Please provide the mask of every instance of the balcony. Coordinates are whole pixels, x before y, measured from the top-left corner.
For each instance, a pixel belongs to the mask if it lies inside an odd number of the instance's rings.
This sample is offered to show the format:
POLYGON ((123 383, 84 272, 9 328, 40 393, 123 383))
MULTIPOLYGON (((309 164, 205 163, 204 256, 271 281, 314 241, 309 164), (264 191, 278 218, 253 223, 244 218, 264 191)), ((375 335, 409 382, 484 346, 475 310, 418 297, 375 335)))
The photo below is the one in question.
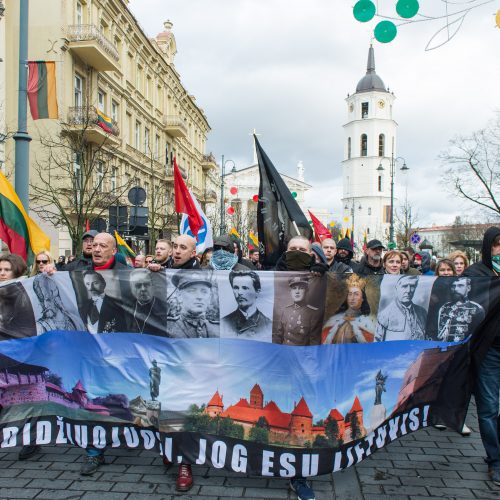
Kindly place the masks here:
MULTIPOLYGON (((166 169, 166 173, 167 181, 169 181, 173 182, 174 176, 173 167, 169 165, 166 169)), ((187 172, 183 167, 179 166, 178 167, 184 180, 187 180, 188 174, 187 176, 187 172)))
POLYGON ((187 138, 188 131, 186 126, 181 118, 177 116, 173 116, 165 115, 163 118, 163 124, 167 133, 172 137, 177 138, 187 138))
POLYGON ((211 189, 206 192, 205 201, 206 202, 216 202, 217 200, 217 193, 214 191, 216 190, 211 189))
POLYGON ((111 133, 107 132, 99 126, 98 116, 95 107, 91 106, 82 106, 78 107, 70 107, 68 113, 66 125, 68 133, 82 133, 85 141, 91 143, 101 145, 105 142, 116 146, 119 142, 120 131, 116 122, 113 119, 112 124, 111 133))
POLYGON ((208 171, 212 169, 216 169, 217 167, 216 159, 212 153, 208 153, 210 154, 204 154, 202 157, 201 165, 202 165, 203 170, 208 171))
POLYGON ((102 33, 95 25, 73 25, 68 27, 67 34, 67 38, 69 42, 69 49, 83 61, 88 65, 99 71, 120 71, 119 58, 119 54, 116 48, 102 33))

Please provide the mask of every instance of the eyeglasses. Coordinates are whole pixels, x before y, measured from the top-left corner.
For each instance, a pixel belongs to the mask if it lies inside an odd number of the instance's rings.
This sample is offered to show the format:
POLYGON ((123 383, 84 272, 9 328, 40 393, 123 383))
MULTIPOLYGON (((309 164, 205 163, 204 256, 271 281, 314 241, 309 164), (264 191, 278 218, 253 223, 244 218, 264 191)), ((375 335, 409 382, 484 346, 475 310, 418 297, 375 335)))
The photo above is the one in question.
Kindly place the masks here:
POLYGON ((48 260, 36 260, 36 263, 39 264, 46 264, 50 261, 48 260))

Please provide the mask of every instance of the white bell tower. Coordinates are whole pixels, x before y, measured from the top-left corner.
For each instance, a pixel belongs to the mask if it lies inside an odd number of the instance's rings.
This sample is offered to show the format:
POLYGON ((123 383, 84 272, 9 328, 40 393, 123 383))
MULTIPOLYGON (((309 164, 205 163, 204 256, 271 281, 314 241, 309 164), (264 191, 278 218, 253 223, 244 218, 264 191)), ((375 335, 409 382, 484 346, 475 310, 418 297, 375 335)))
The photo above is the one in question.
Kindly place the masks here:
POLYGON ((385 87, 382 80, 375 72, 374 50, 371 45, 369 49, 366 75, 357 83, 356 92, 346 98, 348 122, 344 126, 345 136, 344 159, 342 163, 343 177, 343 227, 354 228, 354 240, 360 250, 365 230, 367 231, 367 240, 375 238, 387 243, 390 223, 390 168, 391 158, 396 158, 396 134, 397 124, 393 118, 393 104, 396 96, 385 87), (381 163, 384 170, 378 169, 381 163))

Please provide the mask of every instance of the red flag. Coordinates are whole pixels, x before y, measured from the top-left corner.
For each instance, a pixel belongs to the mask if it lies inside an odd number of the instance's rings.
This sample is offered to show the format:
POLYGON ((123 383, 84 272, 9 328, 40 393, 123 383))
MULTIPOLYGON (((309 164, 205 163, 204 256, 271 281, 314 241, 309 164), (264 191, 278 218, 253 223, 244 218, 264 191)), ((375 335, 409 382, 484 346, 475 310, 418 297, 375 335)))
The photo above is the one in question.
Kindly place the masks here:
POLYGON ((308 210, 314 229, 315 241, 320 242, 327 238, 333 238, 330 232, 312 212, 308 210))
POLYGON ((85 224, 85 231, 88 232, 91 230, 90 224, 88 219, 86 219, 85 224))
POLYGON ((175 201, 175 212, 180 213, 187 214, 189 226, 193 235, 197 237, 199 229, 203 226, 203 221, 197 209, 189 191, 183 179, 177 164, 175 156, 173 160, 174 168, 174 179, 175 201))

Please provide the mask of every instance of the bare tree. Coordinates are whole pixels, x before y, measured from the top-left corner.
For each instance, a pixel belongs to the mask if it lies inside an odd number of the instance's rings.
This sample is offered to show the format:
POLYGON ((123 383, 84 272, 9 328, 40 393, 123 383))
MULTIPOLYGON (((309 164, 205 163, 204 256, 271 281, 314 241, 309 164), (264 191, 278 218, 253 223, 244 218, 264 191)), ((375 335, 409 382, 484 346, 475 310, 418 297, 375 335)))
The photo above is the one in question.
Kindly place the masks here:
MULTIPOLYGON (((67 122, 62 124, 59 132, 55 134, 40 135, 42 153, 34 160, 35 181, 31 183, 31 208, 42 219, 57 227, 66 227, 73 242, 74 252, 81 251, 81 239, 87 220, 91 224, 95 219, 103 216, 111 205, 119 205, 123 196, 131 188, 131 181, 119 174, 118 153, 109 135, 104 136, 98 127, 98 119, 94 107, 87 106, 74 109, 67 122)), ((119 134, 117 127, 113 125, 112 134, 119 134)))
POLYGON ((439 156, 447 167, 442 177, 442 181, 448 189, 462 198, 500 216, 500 111, 494 120, 485 128, 476 132, 469 136, 459 136, 451 140, 449 149, 439 156))
POLYGON ((405 197, 405 201, 395 210, 396 240, 399 249, 410 246, 410 241, 411 235, 417 228, 419 213, 405 197))

